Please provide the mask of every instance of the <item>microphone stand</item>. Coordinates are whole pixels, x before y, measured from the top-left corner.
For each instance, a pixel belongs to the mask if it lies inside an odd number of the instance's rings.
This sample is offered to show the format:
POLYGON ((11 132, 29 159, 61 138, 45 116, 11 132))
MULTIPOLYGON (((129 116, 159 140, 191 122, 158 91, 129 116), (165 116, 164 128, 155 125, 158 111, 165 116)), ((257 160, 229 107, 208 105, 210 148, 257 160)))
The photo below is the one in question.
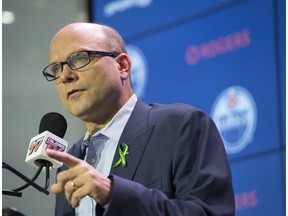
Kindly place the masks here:
POLYGON ((27 182, 26 184, 20 187, 13 190, 10 190, 2 189, 2 194, 7 195, 21 197, 22 195, 22 193, 18 191, 20 191, 26 188, 31 185, 33 187, 39 191, 44 193, 47 195, 49 195, 49 191, 47 190, 49 183, 49 165, 46 164, 46 183, 45 188, 44 188, 40 186, 36 183, 34 181, 36 180, 40 173, 44 165, 44 164, 40 166, 38 170, 34 176, 31 180, 27 177, 6 163, 4 162, 2 162, 2 168, 8 169, 10 171, 22 179, 26 182, 27 182), (47 178, 48 176, 48 180, 47 178))

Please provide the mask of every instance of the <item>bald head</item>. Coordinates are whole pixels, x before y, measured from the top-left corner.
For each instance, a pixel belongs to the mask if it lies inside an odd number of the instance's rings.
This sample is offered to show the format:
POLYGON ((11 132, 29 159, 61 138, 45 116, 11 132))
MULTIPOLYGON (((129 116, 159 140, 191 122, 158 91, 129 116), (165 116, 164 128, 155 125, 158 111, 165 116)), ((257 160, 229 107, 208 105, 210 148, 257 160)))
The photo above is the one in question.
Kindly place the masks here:
POLYGON ((64 27, 57 32, 53 38, 51 42, 51 49, 56 41, 63 40, 68 40, 72 34, 73 36, 72 42, 76 40, 76 38, 83 40, 83 44, 94 46, 94 49, 100 47, 105 50, 113 52, 123 53, 127 53, 124 41, 118 32, 114 28, 104 25, 97 24, 93 23, 73 23, 64 27))

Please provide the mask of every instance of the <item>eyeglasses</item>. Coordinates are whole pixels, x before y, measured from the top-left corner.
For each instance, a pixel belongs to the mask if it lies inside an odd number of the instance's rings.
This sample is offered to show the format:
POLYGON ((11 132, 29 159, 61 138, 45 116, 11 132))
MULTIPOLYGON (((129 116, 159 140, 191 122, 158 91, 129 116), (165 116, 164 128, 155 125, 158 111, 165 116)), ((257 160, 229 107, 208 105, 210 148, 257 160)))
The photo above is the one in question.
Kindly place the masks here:
POLYGON ((96 55, 105 56, 116 57, 120 54, 115 52, 94 51, 81 51, 72 54, 65 60, 67 61, 60 62, 56 62, 49 65, 43 70, 43 74, 47 80, 47 81, 51 81, 55 80, 59 78, 61 73, 63 71, 63 67, 66 63, 72 70, 76 70, 82 68, 87 65, 91 62, 90 55, 96 55))

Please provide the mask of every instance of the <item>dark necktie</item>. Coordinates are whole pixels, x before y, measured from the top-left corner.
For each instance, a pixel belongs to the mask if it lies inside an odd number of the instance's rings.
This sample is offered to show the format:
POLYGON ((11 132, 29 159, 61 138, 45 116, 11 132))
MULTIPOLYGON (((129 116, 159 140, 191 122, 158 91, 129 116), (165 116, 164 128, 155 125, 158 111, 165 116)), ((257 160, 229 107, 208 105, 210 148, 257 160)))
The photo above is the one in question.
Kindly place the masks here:
MULTIPOLYGON (((83 158, 84 160, 87 147, 88 147, 87 157, 86 158, 86 162, 96 168, 97 163, 98 164, 101 153, 104 147, 104 143, 106 138, 103 134, 98 134, 97 136, 91 137, 90 137, 83 142, 84 146, 84 149, 82 155, 82 160, 83 158)), ((96 207, 96 215, 98 216, 102 216, 105 210, 104 208, 97 204, 96 207)))
POLYGON ((83 142, 85 148, 83 152, 84 156, 83 155, 83 160, 85 157, 85 153, 87 146, 88 148, 86 162, 93 166, 93 167, 97 167, 96 166, 99 161, 101 153, 104 147, 104 143, 106 138, 103 134, 97 134, 99 135, 90 137, 83 142))

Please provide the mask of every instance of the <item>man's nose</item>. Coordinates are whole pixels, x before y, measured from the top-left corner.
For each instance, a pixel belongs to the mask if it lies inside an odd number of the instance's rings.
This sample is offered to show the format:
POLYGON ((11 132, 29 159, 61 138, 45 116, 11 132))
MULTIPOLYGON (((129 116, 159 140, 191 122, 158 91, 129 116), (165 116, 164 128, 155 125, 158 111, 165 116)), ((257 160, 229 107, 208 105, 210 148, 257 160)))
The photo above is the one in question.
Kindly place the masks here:
POLYGON ((66 63, 64 66, 63 64, 62 73, 60 75, 59 80, 60 78, 61 82, 66 83, 72 82, 78 80, 79 77, 78 76, 77 72, 69 67, 66 63))

